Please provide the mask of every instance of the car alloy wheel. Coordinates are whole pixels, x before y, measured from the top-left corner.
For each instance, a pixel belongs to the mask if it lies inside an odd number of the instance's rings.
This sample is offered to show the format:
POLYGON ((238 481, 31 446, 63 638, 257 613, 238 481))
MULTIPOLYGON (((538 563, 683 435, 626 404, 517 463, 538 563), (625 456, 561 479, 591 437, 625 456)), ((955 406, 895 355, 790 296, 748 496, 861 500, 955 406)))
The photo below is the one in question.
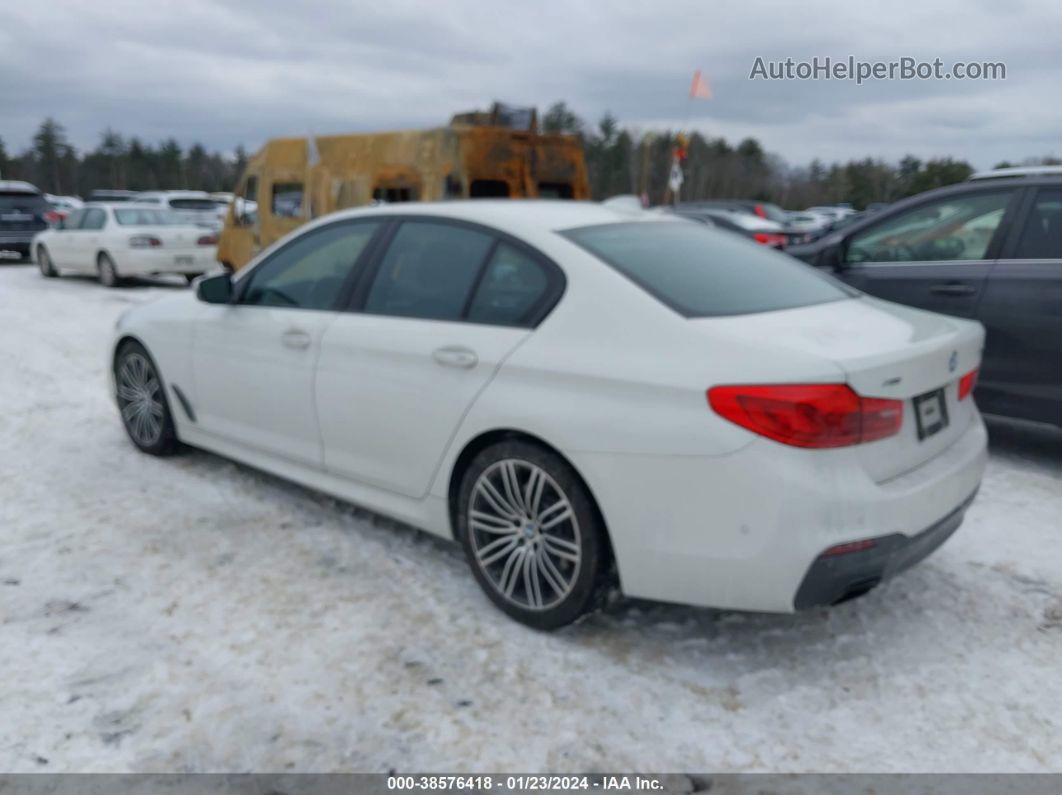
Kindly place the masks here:
POLYGON ((163 434, 166 409, 161 393, 161 385, 153 367, 146 357, 138 352, 133 352, 126 355, 122 360, 117 373, 118 380, 117 395, 122 417, 126 428, 133 440, 143 447, 151 447, 159 442, 163 434))
POLYGON ((469 536, 476 563, 498 594, 504 599, 525 610, 546 610, 563 601, 572 590, 578 578, 582 561, 579 524, 568 498, 558 484, 544 469, 527 461, 506 458, 490 466, 477 478, 472 491, 469 518, 469 536))

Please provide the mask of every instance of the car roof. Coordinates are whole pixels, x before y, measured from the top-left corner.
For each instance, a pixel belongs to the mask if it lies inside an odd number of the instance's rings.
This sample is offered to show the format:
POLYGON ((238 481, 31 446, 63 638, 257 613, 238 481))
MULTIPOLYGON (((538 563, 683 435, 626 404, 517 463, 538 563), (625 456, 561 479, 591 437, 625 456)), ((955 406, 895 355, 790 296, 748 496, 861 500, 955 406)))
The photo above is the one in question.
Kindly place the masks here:
POLYGON ((15 193, 24 193, 41 194, 40 190, 30 183, 24 181, 10 180, 0 180, 0 192, 15 193))
POLYGON ((682 220, 666 214, 616 208, 589 201, 522 199, 475 200, 417 202, 386 204, 341 211, 316 220, 313 225, 343 218, 368 217, 375 215, 423 215, 482 223, 514 234, 552 232, 587 226, 628 222, 674 222, 682 220))
POLYGON ((1062 166, 1057 165, 1045 166, 1008 167, 976 172, 967 179, 971 181, 989 179, 997 179, 1011 177, 1062 177, 1062 166))

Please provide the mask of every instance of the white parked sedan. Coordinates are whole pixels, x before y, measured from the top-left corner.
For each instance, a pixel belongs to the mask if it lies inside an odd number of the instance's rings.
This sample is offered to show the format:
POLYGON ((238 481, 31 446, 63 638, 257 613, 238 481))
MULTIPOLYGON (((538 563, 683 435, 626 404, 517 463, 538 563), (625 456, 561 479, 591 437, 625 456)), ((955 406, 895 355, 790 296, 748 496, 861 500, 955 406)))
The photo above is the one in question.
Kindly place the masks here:
POLYGON ((126 430, 137 448, 161 456, 184 441, 461 541, 481 588, 506 613, 537 628, 555 628, 581 616, 613 578, 631 596, 728 608, 786 612, 854 597, 926 556, 956 529, 982 478, 987 436, 970 394, 983 342, 982 326, 865 297, 795 260, 736 236, 662 215, 628 213, 589 203, 486 201, 376 207, 333 214, 298 229, 239 272, 202 279, 196 290, 129 310, 119 321, 112 355, 116 398, 126 430))
POLYGON ((211 231, 195 225, 173 212, 128 203, 94 204, 73 211, 56 226, 39 233, 34 239, 32 248, 42 274, 54 278, 63 268, 96 275, 105 286, 115 287, 124 277, 182 273, 190 282, 196 277, 219 266, 216 261, 217 236, 211 231))

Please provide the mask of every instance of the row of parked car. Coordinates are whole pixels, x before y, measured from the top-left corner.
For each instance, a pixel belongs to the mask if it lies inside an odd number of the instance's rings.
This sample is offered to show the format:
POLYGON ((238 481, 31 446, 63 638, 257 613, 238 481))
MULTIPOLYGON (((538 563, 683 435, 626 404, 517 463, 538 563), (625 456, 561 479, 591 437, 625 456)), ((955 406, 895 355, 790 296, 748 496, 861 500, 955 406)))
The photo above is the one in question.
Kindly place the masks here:
POLYGON ((95 191, 84 201, 77 197, 45 194, 27 182, 0 181, 0 256, 11 259, 33 256, 44 276, 56 277, 62 269, 97 275, 104 286, 118 285, 123 277, 174 273, 184 275, 189 281, 216 266, 216 246, 232 194, 210 194, 200 191, 159 191, 143 192, 108 190, 95 191))
MULTIPOLYGON (((1062 367, 1058 366, 1062 335, 1059 319, 1062 302, 1062 169, 1043 167, 985 172, 961 183, 858 214, 845 206, 812 208, 793 219, 775 205, 748 200, 718 200, 682 204, 666 210, 708 225, 736 232, 767 246, 783 249, 869 294, 950 315, 978 319, 990 330, 978 398, 991 412, 1062 424, 1062 367), (802 231, 798 217, 813 214, 825 221, 812 232, 802 231)), ((12 248, 14 257, 33 253, 44 276, 54 277, 63 269, 96 274, 105 285, 117 284, 125 276, 178 272, 190 280, 216 267, 217 231, 228 197, 189 191, 95 193, 81 206, 69 197, 48 197, 25 183, 0 182, 0 250, 12 248)))
POLYGON ((883 202, 871 206, 859 213, 846 204, 811 207, 802 211, 788 211, 772 203, 753 200, 733 199, 714 199, 710 200, 681 203, 673 207, 672 211, 689 218, 749 237, 759 243, 780 249, 812 242, 865 216, 886 206, 883 202))

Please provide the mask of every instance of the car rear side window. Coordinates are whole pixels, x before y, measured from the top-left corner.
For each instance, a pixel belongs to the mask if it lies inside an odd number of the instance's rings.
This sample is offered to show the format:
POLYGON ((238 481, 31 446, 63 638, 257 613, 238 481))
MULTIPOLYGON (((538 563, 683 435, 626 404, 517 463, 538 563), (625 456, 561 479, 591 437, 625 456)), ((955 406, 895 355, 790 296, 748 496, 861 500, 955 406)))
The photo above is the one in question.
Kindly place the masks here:
POLYGON ((491 235, 454 224, 416 221, 406 221, 399 227, 382 260, 365 300, 364 311, 369 313, 440 320, 460 320, 466 303, 494 240, 491 235))
POLYGON ((491 324, 520 326, 527 324, 546 299, 550 286, 550 277, 543 265, 531 256, 508 244, 502 242, 496 248, 480 280, 467 314, 468 321, 491 324))
POLYGON ((380 225, 377 221, 353 223, 336 223, 307 232, 282 248, 253 269, 248 277, 250 281, 241 294, 239 303, 249 305, 325 310, 334 308, 339 294, 358 260, 380 225))
POLYGON ((101 209, 97 208, 93 208, 86 211, 81 220, 79 228, 87 230, 98 230, 104 227, 106 219, 105 212, 101 209))
POLYGON ((778 310, 841 300, 858 294, 829 277, 790 257, 734 235, 686 221, 620 223, 571 229, 562 234, 619 271, 669 307, 688 317, 726 316, 778 310))
POLYGON ((1035 202, 1029 213, 1013 257, 1021 259, 1062 259, 1062 190, 1040 189, 1035 202))

